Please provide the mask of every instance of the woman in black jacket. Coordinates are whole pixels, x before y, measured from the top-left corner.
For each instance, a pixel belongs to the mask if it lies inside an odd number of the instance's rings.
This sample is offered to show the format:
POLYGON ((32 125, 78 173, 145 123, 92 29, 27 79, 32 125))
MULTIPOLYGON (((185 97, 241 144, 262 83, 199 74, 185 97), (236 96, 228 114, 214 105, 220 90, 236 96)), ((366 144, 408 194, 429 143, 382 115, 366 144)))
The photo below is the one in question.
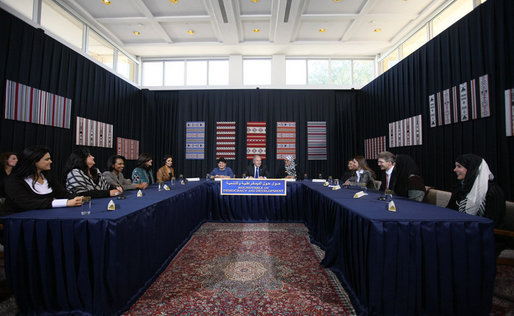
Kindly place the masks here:
POLYGON ((6 196, 7 212, 11 213, 28 210, 37 209, 45 209, 57 207, 65 207, 80 206, 82 203, 82 196, 72 197, 55 179, 50 172, 52 163, 50 149, 40 146, 25 148, 11 176, 7 179, 5 187, 6 196))

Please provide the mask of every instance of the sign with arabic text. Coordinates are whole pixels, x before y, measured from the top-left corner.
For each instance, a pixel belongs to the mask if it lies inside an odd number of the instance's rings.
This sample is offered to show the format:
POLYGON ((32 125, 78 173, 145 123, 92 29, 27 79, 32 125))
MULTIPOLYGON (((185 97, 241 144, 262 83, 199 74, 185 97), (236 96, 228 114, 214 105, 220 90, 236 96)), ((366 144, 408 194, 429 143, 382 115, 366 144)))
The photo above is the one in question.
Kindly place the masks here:
POLYGON ((285 196, 287 191, 286 188, 286 180, 282 179, 222 179, 221 186, 220 195, 248 195, 285 196))

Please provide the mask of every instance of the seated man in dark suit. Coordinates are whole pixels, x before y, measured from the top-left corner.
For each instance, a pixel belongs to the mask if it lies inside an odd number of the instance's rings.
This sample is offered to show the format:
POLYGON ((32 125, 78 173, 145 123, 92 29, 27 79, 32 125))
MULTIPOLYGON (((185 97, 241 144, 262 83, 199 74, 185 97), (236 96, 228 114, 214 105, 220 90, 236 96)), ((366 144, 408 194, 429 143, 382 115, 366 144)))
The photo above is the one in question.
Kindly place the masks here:
POLYGON ((261 179, 268 178, 269 174, 268 170, 266 166, 262 166, 262 160, 260 156, 256 154, 253 158, 253 164, 248 166, 246 169, 246 174, 250 179, 254 179, 258 178, 261 179))
POLYGON ((381 170, 385 171, 382 180, 380 190, 383 191, 387 189, 392 190, 394 194, 406 197, 413 200, 422 201, 425 194, 425 188, 423 178, 419 175, 419 170, 412 158, 406 155, 398 155, 396 156, 390 152, 386 151, 378 154, 378 164, 381 170))
POLYGON ((395 169, 396 157, 393 153, 386 151, 378 153, 378 165, 383 172, 384 170, 384 174, 382 177, 382 181, 380 191, 383 191, 387 189, 393 191, 393 193, 398 194, 398 189, 403 192, 402 188, 396 188, 396 185, 398 177, 398 173, 395 169))

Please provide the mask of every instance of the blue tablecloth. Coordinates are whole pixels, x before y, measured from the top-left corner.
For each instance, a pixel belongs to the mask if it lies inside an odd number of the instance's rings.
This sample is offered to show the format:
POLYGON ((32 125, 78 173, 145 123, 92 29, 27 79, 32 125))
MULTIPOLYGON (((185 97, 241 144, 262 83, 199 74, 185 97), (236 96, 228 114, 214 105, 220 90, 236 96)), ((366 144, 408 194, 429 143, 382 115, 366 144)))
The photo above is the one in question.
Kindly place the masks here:
POLYGON ((373 192, 360 199, 352 199, 355 190, 332 191, 318 183, 305 182, 287 183, 287 197, 245 196, 219 196, 219 182, 204 181, 160 192, 154 186, 147 189, 143 198, 136 198, 136 192, 126 192, 127 200, 116 200, 117 210, 110 212, 106 211, 108 199, 93 200, 93 213, 86 216, 80 215, 81 208, 69 208, 24 212, 4 218, 7 278, 22 312, 42 312, 118 313, 128 308, 161 272, 198 226, 206 220, 248 222, 256 221, 303 222, 309 227, 313 239, 327 251, 323 264, 335 272, 350 293, 356 309, 364 314, 486 314, 490 311, 495 270, 495 259, 492 221, 429 205, 396 198, 397 212, 387 212, 385 202, 377 200, 378 194, 373 192))
POLYGON ((305 207, 315 209, 308 225, 315 239, 325 246, 326 256, 323 263, 334 271, 357 300, 356 304, 364 313, 384 315, 416 315, 420 314, 439 315, 488 315, 491 308, 496 265, 494 247, 493 222, 489 219, 468 215, 444 208, 395 197, 396 212, 387 211, 386 202, 378 200, 379 193, 370 191, 368 195, 357 199, 352 198, 358 190, 345 189, 334 191, 319 184, 304 182, 305 207))

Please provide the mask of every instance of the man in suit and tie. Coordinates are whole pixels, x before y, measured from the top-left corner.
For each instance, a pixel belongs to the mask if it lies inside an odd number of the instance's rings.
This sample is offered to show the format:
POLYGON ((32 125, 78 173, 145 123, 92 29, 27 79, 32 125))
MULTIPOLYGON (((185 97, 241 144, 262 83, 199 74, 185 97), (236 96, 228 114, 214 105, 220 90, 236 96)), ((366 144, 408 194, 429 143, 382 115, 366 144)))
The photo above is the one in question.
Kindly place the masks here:
POLYGON ((262 159, 259 155, 255 155, 253 158, 253 164, 248 166, 246 170, 246 175, 251 179, 264 179, 269 177, 269 173, 266 167, 262 165, 262 159))
POLYGON ((385 151, 378 154, 378 165, 383 172, 384 170, 384 174, 382 177, 382 181, 380 191, 383 191, 387 189, 391 190, 397 194, 397 190, 396 186, 398 175, 398 173, 395 167, 396 156, 392 152, 385 151))

